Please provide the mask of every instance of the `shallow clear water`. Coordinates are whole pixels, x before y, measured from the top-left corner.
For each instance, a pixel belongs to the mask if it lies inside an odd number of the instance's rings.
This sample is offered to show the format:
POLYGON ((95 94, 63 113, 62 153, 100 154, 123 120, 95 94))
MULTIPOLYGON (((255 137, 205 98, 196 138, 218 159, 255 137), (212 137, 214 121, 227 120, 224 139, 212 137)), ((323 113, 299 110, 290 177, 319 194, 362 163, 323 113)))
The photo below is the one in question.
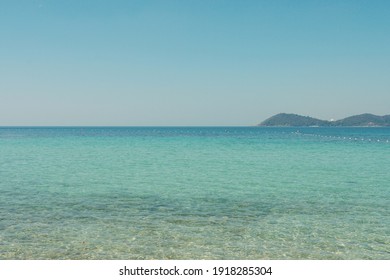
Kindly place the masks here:
POLYGON ((390 128, 264 128, 258 127, 224 128, 140 128, 0 128, 0 259, 390 259, 390 128))

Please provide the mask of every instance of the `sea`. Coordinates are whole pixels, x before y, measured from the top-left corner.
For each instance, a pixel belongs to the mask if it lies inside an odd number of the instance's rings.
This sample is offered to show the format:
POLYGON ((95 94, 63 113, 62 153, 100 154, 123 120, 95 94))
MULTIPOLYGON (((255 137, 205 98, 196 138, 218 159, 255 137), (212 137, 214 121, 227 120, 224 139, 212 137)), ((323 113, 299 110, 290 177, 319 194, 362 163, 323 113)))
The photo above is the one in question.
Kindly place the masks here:
POLYGON ((0 260, 56 259, 95 260, 117 259, 122 260, 183 259, 187 260, 288 259, 349 259, 390 260, 390 128, 371 127, 357 128, 334 127, 116 127, 0 127, 0 260))

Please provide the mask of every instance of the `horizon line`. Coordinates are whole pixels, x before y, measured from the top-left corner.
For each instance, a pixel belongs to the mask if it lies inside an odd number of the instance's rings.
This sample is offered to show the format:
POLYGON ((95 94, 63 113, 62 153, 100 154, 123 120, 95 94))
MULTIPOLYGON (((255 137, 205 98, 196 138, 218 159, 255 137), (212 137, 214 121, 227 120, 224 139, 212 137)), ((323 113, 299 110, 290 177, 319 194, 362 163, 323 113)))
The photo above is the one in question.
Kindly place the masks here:
POLYGON ((253 125, 0 125, 0 128, 87 128, 92 127, 90 128, 97 127, 95 128, 113 127, 124 128, 129 127, 127 128, 134 127, 144 128, 151 127, 149 128, 158 127, 164 128, 163 127, 169 128, 172 127, 195 127, 193 128, 200 127, 256 127, 257 125, 255 124, 253 125))

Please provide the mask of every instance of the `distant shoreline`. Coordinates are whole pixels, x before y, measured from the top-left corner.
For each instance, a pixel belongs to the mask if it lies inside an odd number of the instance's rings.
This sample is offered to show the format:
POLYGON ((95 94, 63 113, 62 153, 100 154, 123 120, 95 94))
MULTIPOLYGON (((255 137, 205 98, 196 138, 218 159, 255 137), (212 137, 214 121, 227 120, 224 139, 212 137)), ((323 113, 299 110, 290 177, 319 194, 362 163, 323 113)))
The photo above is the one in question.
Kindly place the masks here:
POLYGON ((351 116, 340 120, 330 121, 323 120, 315 118, 309 116, 305 116, 294 114, 280 113, 269 118, 257 125, 257 126, 276 127, 390 127, 390 115, 379 116, 371 114, 364 114, 351 116))

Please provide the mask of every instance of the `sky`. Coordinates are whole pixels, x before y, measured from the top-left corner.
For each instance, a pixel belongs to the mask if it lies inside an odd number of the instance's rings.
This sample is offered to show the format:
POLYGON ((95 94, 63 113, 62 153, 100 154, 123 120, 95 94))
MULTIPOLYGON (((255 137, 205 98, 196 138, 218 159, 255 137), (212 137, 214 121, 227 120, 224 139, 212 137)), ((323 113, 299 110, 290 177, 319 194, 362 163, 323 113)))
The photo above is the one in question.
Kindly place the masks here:
POLYGON ((302 114, 323 119, 338 119, 361 113, 390 114, 390 1, 362 0, 315 1, 243 0, 239 1, 205 0, 167 0, 163 1, 133 0, 23 0, 0 0, 0 126, 95 126, 241 126, 254 125, 273 115, 281 112, 302 114))

